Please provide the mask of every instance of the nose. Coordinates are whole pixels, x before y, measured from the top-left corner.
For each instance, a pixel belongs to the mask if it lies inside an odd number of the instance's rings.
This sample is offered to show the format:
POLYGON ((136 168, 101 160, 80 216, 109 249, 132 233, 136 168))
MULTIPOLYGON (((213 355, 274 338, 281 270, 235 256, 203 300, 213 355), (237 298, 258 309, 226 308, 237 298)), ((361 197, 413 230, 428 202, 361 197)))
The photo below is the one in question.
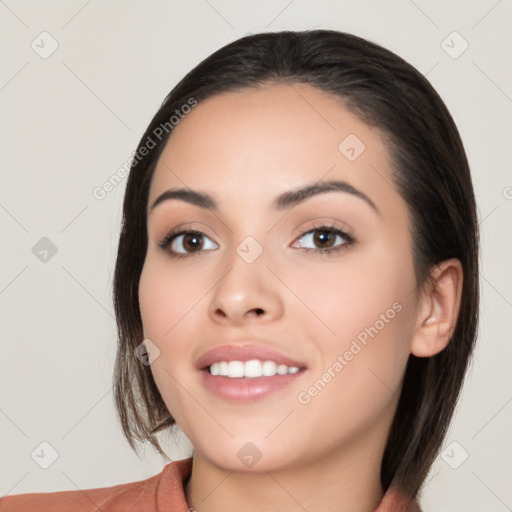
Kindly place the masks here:
POLYGON ((282 316, 284 308, 280 286, 280 282, 267 267, 263 255, 251 264, 247 262, 235 252, 234 252, 227 265, 222 277, 212 291, 208 314, 213 321, 219 324, 235 326, 241 326, 248 323, 267 323, 277 320, 282 316))

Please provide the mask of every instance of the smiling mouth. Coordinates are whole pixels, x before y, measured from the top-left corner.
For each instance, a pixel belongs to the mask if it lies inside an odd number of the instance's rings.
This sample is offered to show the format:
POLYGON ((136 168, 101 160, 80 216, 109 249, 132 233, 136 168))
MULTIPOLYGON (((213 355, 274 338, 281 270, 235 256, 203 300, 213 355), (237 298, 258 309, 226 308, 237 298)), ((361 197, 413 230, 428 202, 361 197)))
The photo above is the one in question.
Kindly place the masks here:
POLYGON ((285 375, 298 373, 301 369, 299 366, 290 366, 283 364, 278 364, 271 360, 266 360, 253 359, 245 361, 234 360, 230 361, 220 361, 212 363, 209 367, 203 368, 213 376, 227 377, 232 379, 239 378, 247 378, 272 377, 276 375, 285 375))

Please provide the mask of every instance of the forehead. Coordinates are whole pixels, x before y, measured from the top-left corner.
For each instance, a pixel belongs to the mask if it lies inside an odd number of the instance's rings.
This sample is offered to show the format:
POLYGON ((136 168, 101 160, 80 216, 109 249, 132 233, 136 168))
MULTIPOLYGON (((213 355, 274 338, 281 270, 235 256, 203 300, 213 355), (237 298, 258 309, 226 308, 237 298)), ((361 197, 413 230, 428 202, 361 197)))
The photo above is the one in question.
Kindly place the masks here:
POLYGON ((157 165, 151 186, 150 201, 165 189, 175 186, 192 188, 207 191, 217 191, 225 197, 238 197, 242 191, 249 192, 252 198, 275 195, 294 187, 324 179, 344 180, 385 202, 396 194, 391 184, 391 170, 390 159, 379 130, 367 125, 344 106, 342 101, 309 85, 284 83, 268 85, 220 94, 201 102, 186 115, 174 129, 157 165))

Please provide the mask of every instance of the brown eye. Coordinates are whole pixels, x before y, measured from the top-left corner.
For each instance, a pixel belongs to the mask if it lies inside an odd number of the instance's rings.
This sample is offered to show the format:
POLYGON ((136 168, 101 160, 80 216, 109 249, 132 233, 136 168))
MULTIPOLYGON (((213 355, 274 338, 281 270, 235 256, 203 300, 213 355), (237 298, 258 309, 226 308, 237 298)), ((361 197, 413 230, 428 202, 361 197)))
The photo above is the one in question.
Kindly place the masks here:
POLYGON ((192 254, 209 250, 213 250, 218 248, 218 245, 201 232, 183 232, 173 235, 169 241, 165 241, 160 245, 164 248, 168 246, 170 254, 179 255, 183 255, 192 254))
POLYGON ((318 230, 314 232, 313 240, 315 244, 321 248, 332 247, 336 240, 336 236, 333 232, 325 230, 318 230))
POLYGON ((324 226, 311 230, 303 234, 293 243, 292 247, 298 247, 303 248, 307 251, 325 252, 334 251, 343 247, 354 243, 354 239, 349 235, 338 228, 325 226, 324 226))
POLYGON ((193 252, 201 249, 204 243, 202 237, 194 234, 187 234, 183 236, 182 245, 186 252, 193 252))

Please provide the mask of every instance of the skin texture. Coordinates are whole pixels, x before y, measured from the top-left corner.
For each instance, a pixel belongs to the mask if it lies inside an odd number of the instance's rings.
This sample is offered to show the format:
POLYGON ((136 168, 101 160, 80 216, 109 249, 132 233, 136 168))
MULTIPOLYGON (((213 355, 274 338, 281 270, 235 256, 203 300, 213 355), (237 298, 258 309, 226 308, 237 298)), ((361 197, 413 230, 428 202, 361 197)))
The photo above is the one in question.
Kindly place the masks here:
MULTIPOLYGON (((443 350, 454 328, 462 275, 458 261, 452 259, 434 270, 434 286, 419 287, 415 280, 408 208, 392 184, 390 157, 378 130, 365 125, 337 99, 304 84, 273 84, 215 96, 200 103, 174 130, 160 158, 150 187, 149 206, 163 191, 176 186, 208 193, 219 203, 216 210, 202 208, 177 199, 164 201, 153 210, 148 207, 148 249, 138 291, 145 336, 161 350, 151 367, 157 385, 170 412, 195 447, 192 476, 186 487, 188 502, 200 512, 253 510, 256 502, 259 510, 374 511, 381 499, 380 464, 409 354, 426 357, 443 350), (204 387, 194 361, 208 349, 228 343, 243 344, 252 339, 307 364, 307 368, 292 384, 260 400, 242 404, 220 399, 204 387), (341 179, 368 196, 379 211, 351 193, 333 191, 317 195, 279 212, 271 202, 279 194, 311 183, 341 179), (159 243, 173 228, 202 230, 205 250, 174 259, 159 243), (354 239, 353 245, 336 236, 339 251, 323 254, 314 243, 310 230, 327 224, 345 231, 354 239), (362 333, 373 325, 379 331, 352 357, 339 372, 332 367, 362 333), (337 148, 349 134, 355 134, 365 145, 364 151, 352 162, 337 148), (235 250, 247 236, 252 236, 264 251, 249 265, 235 250), (331 380, 306 404, 297 399, 331 367, 331 380), (262 455, 260 460, 248 469, 236 455, 250 441, 262 455)), ((172 247, 185 251, 179 240, 172 247)))

